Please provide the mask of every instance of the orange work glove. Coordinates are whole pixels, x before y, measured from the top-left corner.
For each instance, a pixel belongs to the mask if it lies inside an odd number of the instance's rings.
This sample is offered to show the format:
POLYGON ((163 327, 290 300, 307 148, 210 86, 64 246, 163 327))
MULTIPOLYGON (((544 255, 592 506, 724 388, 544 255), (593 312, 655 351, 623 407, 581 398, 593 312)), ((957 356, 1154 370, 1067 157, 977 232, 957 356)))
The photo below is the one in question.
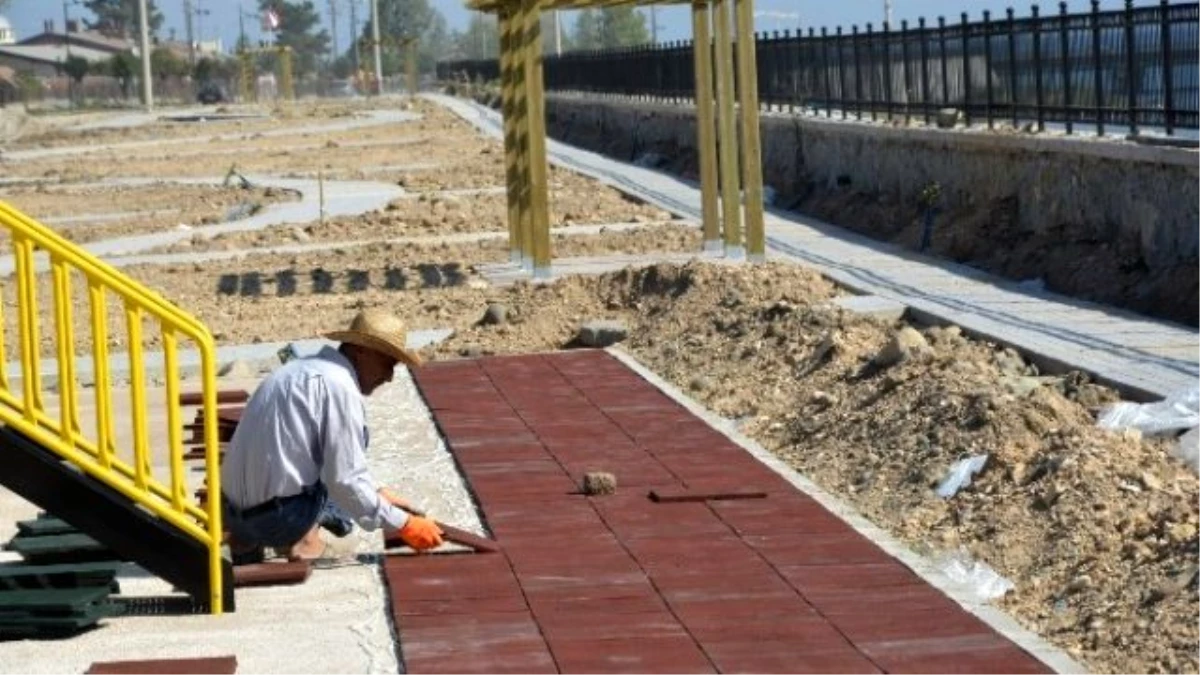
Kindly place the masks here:
POLYGON ((443 533, 433 520, 420 516, 410 515, 405 524, 397 533, 404 543, 416 550, 424 550, 438 547, 443 543, 442 538, 443 533))

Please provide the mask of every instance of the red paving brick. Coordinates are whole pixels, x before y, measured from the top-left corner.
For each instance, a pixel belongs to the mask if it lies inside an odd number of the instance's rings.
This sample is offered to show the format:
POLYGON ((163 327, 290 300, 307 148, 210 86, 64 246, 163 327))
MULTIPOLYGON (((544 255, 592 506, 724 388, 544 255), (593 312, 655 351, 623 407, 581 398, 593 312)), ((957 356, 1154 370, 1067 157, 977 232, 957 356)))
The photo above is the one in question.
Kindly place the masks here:
POLYGON ((431 364, 415 372, 416 381, 503 551, 497 554, 388 556, 384 568, 407 672, 1050 672, 1041 663, 970 614, 814 501, 604 351, 576 351, 548 355, 514 356, 431 364), (577 487, 586 471, 611 471, 618 479, 615 495, 587 497, 577 487), (709 500, 721 495, 766 494, 754 499, 709 500), (649 499, 651 490, 669 498, 659 503, 649 499))

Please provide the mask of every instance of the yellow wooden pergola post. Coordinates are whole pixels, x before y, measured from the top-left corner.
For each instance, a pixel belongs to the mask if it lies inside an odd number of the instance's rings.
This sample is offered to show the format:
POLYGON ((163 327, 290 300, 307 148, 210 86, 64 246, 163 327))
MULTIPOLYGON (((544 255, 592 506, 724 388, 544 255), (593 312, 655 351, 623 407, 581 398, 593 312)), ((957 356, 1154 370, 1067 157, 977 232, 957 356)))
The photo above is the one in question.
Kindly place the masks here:
POLYGON ((737 59, 742 138, 742 179, 745 197, 744 201, 747 254, 750 260, 756 262, 765 261, 765 244, 762 166, 755 38, 753 30, 754 0, 732 0, 736 3, 737 59))
POLYGON ((551 251, 541 29, 540 12, 549 9, 599 7, 623 4, 686 4, 692 8, 697 125, 705 250, 723 250, 727 259, 745 259, 748 245, 752 259, 760 260, 764 257, 763 207, 756 57, 753 30, 753 0, 505 0, 465 0, 471 9, 497 13, 500 30, 500 78, 505 154, 505 174, 509 224, 510 260, 519 262, 538 279, 551 277, 551 251), (737 60, 734 56, 734 18, 736 10, 737 60), (743 242, 743 200, 745 204, 746 238, 743 242), (741 84, 735 87, 734 64, 741 84), (739 141, 745 150, 739 158, 739 141), (742 112, 739 136, 739 104, 742 112))
POLYGON ((499 56, 502 118, 503 126, 510 254, 510 262, 520 264, 523 259, 522 232, 523 215, 521 187, 523 175, 520 154, 519 130, 517 125, 515 81, 516 77, 512 48, 513 17, 509 11, 500 11, 498 18, 500 52, 499 56))
POLYGON ((718 113, 719 142, 720 146, 719 161, 723 233, 726 258, 739 259, 745 257, 742 242, 739 173, 738 166, 738 138, 736 130, 737 117, 734 102, 734 91, 732 35, 730 21, 730 0, 713 0, 715 39, 715 52, 718 113))
POLYGON ((530 231, 532 240, 533 278, 550 278, 551 253, 549 231, 547 163, 545 133, 545 109, 542 70, 542 44, 540 20, 540 10, 541 0, 521 0, 521 32, 523 59, 522 66, 527 104, 526 127, 526 142, 529 183, 530 231))
POLYGON ((716 113, 714 98, 712 44, 710 34, 710 13, 707 0, 698 0, 692 4, 695 89, 697 137, 701 186, 704 251, 717 251, 722 250, 720 213, 718 203, 717 148, 715 118, 716 113))

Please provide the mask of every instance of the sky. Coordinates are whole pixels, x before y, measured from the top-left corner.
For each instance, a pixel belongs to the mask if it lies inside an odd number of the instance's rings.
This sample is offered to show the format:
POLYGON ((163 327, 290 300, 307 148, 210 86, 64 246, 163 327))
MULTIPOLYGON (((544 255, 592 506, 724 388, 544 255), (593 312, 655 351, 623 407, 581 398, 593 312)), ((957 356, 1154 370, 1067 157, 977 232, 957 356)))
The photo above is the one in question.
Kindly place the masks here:
MULTIPOLYGON (((756 0, 756 31, 767 31, 826 26, 830 28, 873 22, 877 26, 883 21, 885 0, 756 0)), ((892 14, 895 25, 905 18, 914 26, 919 16, 925 16, 930 23, 936 23, 936 16, 944 15, 948 22, 957 21, 964 10, 974 20, 978 20, 983 10, 990 10, 994 16, 1003 16, 1007 6, 1013 6, 1018 16, 1029 15, 1029 4, 987 0, 892 0, 892 14)), ((200 11, 193 26, 199 40, 221 37, 227 49, 236 43, 239 30, 239 10, 249 13, 258 4, 253 0, 191 0, 200 11)), ((63 23, 63 6, 62 0, 12 0, 6 13, 20 40, 40 32, 44 19, 53 19, 59 28, 63 23)), ((656 10, 659 41, 685 40, 690 38, 690 10, 684 6, 662 6, 656 10)), ((369 12, 370 0, 334 0, 338 14, 337 44, 343 48, 350 40, 349 6, 357 2, 360 26, 369 12)), ((183 0, 155 0, 166 18, 160 37, 169 37, 172 28, 179 39, 185 37, 183 0)), ((470 15, 463 0, 430 0, 432 5, 444 15, 452 29, 465 29, 470 15)), ((259 39, 259 20, 249 15, 245 20, 247 31, 253 41, 259 39)), ((79 0, 67 0, 67 10, 72 19, 85 11, 79 0)), ((328 25, 331 0, 314 0, 328 25)), ((1089 0, 1069 0, 1070 11, 1086 11, 1090 6, 1089 0)), ((1057 1, 1040 2, 1043 15, 1057 12, 1057 1)), ((1123 7, 1123 0, 1102 0, 1101 8, 1107 10, 1123 7)), ((574 12, 562 12, 562 24, 567 31, 574 24, 574 12)), ((1157 4, 1159 0, 1135 0, 1135 6, 1157 4)))

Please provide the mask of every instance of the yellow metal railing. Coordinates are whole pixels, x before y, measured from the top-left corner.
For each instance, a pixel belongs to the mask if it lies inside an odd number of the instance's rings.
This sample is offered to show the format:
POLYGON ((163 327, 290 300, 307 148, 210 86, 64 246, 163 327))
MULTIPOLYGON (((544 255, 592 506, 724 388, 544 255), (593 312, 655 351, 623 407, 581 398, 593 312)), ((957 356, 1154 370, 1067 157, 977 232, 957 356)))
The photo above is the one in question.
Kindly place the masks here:
MULTIPOLYGON (((209 551, 210 609, 215 615, 223 612, 219 461, 218 454, 215 347, 209 330, 198 320, 39 223, 0 200, 0 225, 9 232, 13 252, 21 390, 13 392, 6 367, 0 367, 0 422, 9 425, 204 545, 209 551), (188 497, 183 460, 178 358, 180 339, 190 340, 199 352, 202 382, 203 430, 208 497, 203 508, 188 497), (158 322, 163 349, 169 476, 162 480, 154 474, 149 436, 148 407, 143 341, 143 322, 158 322), (115 410, 109 359, 109 313, 107 301, 114 294, 123 304, 130 370, 130 422, 132 426, 132 459, 117 454, 115 410), (75 370, 76 327, 73 320, 72 274, 85 278, 94 371, 95 434, 86 434, 79 418, 79 387, 75 370), (51 320, 55 337, 60 413, 57 418, 47 414, 43 399, 40 322, 51 320), (53 309, 44 320, 39 310, 39 251, 48 257, 53 309)), ((0 301, 0 355, 6 355, 4 303, 0 301)))

